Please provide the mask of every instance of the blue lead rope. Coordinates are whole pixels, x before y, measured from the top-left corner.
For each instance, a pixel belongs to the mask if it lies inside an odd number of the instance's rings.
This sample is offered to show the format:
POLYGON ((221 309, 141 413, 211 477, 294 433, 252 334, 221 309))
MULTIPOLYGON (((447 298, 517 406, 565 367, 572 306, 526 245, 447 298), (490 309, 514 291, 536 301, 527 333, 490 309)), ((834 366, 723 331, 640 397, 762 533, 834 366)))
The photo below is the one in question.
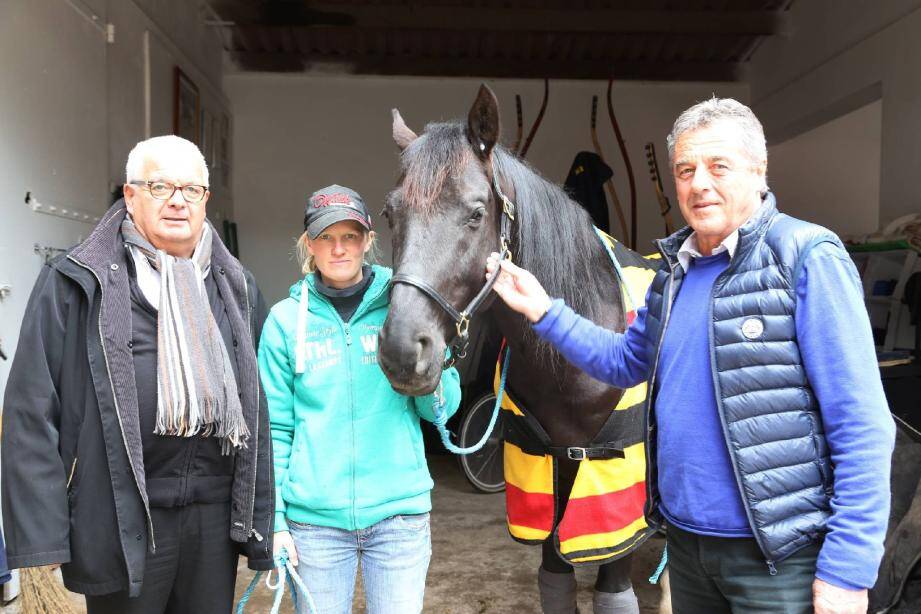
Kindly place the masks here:
POLYGON ((506 348, 500 379, 500 383, 494 408, 488 427, 479 442, 470 447, 460 448, 451 441, 451 434, 446 425, 448 418, 443 401, 438 393, 434 394, 433 405, 434 422, 443 444, 447 450, 455 454, 468 455, 478 451, 484 446, 495 427, 505 390, 509 364, 510 349, 506 348))
MULTIPOLYGON (((283 596, 286 582, 296 608, 299 595, 307 600, 308 611, 313 614, 319 614, 316 606, 306 586, 289 560, 286 549, 282 549, 281 553, 274 560, 278 576, 274 585, 271 581, 271 570, 267 576, 265 582, 266 586, 275 593, 273 603, 270 614, 278 614, 283 596)), ((258 571, 255 575, 238 603, 235 613, 242 614, 258 583, 265 571, 258 571)))
POLYGON ((662 557, 659 564, 654 573, 650 576, 648 580, 650 584, 657 584, 667 564, 668 557, 667 556, 667 545, 663 547, 662 557))

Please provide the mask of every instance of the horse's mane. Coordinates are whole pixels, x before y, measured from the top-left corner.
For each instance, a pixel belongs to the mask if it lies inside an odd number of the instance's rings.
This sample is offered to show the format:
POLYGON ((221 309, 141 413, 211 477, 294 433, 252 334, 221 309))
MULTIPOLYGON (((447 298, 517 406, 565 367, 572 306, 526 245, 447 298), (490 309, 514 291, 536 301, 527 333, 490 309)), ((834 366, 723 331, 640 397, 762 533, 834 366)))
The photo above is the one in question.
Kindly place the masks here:
POLYGON ((516 204, 516 220, 513 226, 514 261, 536 276, 550 296, 562 298, 578 313, 594 320, 600 314, 604 297, 600 290, 604 284, 593 274, 598 270, 590 266, 592 256, 604 252, 587 212, 567 195, 562 188, 544 178, 523 161, 502 148, 496 148, 493 153, 500 179, 513 187, 516 204))
MULTIPOLYGON (((512 244, 514 262, 533 273, 551 296, 561 298, 578 313, 596 321, 603 310, 605 297, 602 290, 606 281, 597 277, 598 268, 591 265, 592 259, 600 257, 607 261, 607 256, 592 226, 590 216, 558 186, 544 178, 527 164, 500 146, 496 146, 492 153, 502 185, 510 186, 517 209, 513 229, 512 244)), ((404 197, 406 204, 427 211, 433 206, 451 168, 472 161, 473 153, 466 136, 466 126, 460 122, 428 124, 424 133, 407 148, 403 155, 404 197)), ((523 335, 529 345, 536 344, 539 356, 549 358, 549 345, 539 341, 529 326, 523 324, 523 335)))

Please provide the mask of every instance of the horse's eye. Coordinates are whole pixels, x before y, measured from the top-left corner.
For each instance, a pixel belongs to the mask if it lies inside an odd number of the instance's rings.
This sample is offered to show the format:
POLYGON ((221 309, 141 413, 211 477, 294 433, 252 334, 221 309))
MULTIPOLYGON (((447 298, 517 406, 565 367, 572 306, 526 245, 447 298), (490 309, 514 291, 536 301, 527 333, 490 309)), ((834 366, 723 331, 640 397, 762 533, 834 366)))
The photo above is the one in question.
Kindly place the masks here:
POLYGON ((469 221, 471 223, 479 223, 485 216, 485 209, 481 208, 477 208, 471 215, 469 221))

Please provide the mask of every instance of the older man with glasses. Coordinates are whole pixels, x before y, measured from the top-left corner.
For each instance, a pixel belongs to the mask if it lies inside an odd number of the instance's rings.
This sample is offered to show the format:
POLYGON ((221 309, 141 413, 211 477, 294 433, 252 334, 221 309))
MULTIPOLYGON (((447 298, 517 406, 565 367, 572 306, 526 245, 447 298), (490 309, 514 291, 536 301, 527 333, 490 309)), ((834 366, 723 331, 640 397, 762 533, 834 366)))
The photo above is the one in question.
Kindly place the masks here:
POLYGON ((274 494, 267 410, 258 379, 254 350, 267 311, 252 277, 228 251, 205 217, 208 192, 208 169, 196 145, 173 135, 141 141, 128 156, 124 194, 84 242, 42 269, 29 302, 4 398, 2 459, 3 517, 11 568, 61 564, 66 587, 86 595, 88 613, 226 613, 232 609, 238 554, 244 553, 255 570, 272 568, 271 543, 274 494))

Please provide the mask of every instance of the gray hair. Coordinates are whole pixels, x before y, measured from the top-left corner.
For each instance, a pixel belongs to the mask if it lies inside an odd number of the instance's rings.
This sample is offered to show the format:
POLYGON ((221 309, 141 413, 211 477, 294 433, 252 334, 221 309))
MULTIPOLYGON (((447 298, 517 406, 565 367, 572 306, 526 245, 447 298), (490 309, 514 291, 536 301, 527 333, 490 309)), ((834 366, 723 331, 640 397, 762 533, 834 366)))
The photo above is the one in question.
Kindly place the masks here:
POLYGON ((209 186, 209 174, 205 158, 195 144, 183 138, 173 135, 165 135, 151 138, 137 143, 129 154, 126 165, 126 183, 143 179, 145 165, 147 161, 156 158, 164 158, 172 156, 183 156, 194 164, 199 164, 204 185, 209 186))
POLYGON ((752 161, 757 164, 767 164, 767 149, 762 125, 749 107, 731 98, 719 98, 715 97, 696 104, 680 114, 667 138, 668 155, 670 163, 674 163, 675 144, 684 133, 706 127, 723 120, 734 122, 740 129, 743 148, 752 161))

